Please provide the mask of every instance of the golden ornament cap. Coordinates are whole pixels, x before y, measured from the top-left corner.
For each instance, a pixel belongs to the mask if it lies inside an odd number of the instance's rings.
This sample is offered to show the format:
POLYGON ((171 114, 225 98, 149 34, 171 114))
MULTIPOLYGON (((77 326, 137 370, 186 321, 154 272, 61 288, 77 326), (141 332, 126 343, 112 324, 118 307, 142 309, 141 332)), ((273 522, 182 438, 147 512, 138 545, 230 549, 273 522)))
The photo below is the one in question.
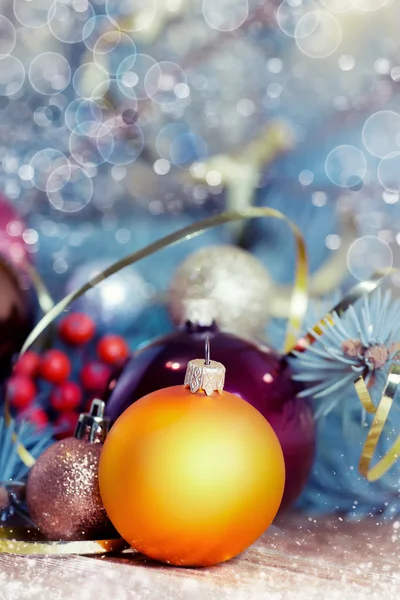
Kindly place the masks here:
POLYGON ((205 347, 205 359, 193 359, 188 363, 184 381, 184 387, 189 388, 192 393, 195 393, 202 390, 209 396, 215 391, 222 393, 224 385, 226 368, 222 363, 210 360, 210 346, 209 339, 207 337, 205 347))

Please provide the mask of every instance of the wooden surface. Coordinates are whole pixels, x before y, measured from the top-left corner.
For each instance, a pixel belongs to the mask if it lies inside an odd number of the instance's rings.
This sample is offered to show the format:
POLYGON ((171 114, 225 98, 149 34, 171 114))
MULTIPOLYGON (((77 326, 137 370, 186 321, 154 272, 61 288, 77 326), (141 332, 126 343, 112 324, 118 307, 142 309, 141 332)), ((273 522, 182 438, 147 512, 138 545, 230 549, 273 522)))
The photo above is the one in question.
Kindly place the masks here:
POLYGON ((7 600, 174 600, 270 600, 300 599, 309 600, 353 600, 377 598, 384 600, 399 599, 400 592, 400 522, 381 524, 373 519, 356 524, 350 524, 338 519, 313 519, 293 516, 282 519, 255 544, 239 557, 221 565, 205 569, 170 568, 147 560, 142 556, 130 552, 118 557, 25 557, 0 554, 0 600, 7 600))

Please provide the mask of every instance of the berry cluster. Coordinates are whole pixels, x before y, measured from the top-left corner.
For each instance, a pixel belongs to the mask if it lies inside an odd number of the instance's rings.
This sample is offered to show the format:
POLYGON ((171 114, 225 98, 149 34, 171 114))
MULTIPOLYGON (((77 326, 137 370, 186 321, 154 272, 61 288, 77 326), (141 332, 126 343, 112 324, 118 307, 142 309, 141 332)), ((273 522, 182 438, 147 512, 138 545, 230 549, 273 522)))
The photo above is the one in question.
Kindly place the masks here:
POLYGON ((68 351, 56 348, 48 350, 42 355, 30 350, 20 357, 14 367, 13 373, 7 384, 7 393, 11 408, 22 418, 30 421, 38 428, 45 427, 51 419, 54 423, 58 438, 73 434, 79 413, 88 409, 93 398, 103 395, 114 368, 122 364, 129 357, 129 348, 126 342, 120 335, 107 334, 96 340, 96 329, 94 321, 85 313, 71 313, 61 320, 58 330, 60 340, 77 360, 71 360, 68 351), (73 378, 74 362, 78 362, 77 377, 73 378))

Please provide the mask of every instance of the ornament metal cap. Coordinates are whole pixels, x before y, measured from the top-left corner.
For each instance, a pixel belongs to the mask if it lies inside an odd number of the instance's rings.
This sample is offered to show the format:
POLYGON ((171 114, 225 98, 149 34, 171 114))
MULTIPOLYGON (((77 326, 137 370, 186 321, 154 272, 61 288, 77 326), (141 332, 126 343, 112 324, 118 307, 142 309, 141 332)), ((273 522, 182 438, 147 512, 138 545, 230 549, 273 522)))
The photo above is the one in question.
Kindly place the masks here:
POLYGON ((205 359, 196 359, 189 361, 185 375, 184 386, 186 388, 190 388, 191 393, 195 393, 202 389, 208 397, 215 391, 222 393, 225 379, 225 372, 226 370, 223 364, 215 361, 210 361, 210 344, 208 336, 205 345, 205 359))
POLYGON ((79 418, 75 433, 75 438, 85 440, 94 443, 103 443, 107 435, 110 428, 110 419, 104 416, 105 404, 102 400, 94 399, 91 404, 90 411, 87 413, 82 413, 79 418))

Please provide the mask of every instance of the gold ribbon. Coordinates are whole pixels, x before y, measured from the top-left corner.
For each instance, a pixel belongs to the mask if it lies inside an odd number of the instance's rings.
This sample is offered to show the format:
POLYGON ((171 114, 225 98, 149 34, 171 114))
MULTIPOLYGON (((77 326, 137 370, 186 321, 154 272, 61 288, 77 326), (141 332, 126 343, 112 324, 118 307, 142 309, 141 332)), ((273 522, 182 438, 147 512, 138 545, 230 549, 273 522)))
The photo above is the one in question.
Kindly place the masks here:
POLYGON ((60 541, 43 541, 35 530, 22 530, 0 527, 0 553, 7 553, 15 555, 57 555, 61 556, 72 555, 91 555, 121 552, 130 547, 122 538, 102 540, 60 541))
POLYGON ((21 351, 21 355, 32 345, 41 334, 71 303, 100 282, 127 266, 131 265, 165 248, 193 238, 214 227, 227 223, 261 217, 275 218, 286 222, 292 231, 296 243, 297 257, 294 282, 290 306, 290 310, 285 342, 285 352, 289 351, 295 345, 307 307, 308 297, 307 287, 308 283, 308 265, 306 248, 304 239, 299 228, 281 212, 272 208, 256 207, 251 207, 240 211, 228 211, 207 219, 202 220, 177 231, 116 262, 97 275, 91 280, 75 291, 69 294, 46 313, 30 334, 25 342, 21 351))
POLYGON ((375 465, 371 467, 371 463, 381 435, 389 415, 400 380, 400 365, 394 363, 390 369, 385 387, 380 401, 377 407, 373 404, 363 377, 359 377, 355 382, 355 388, 359 398, 366 411, 375 415, 366 439, 362 452, 359 464, 359 472, 369 481, 376 481, 386 473, 393 465, 400 456, 400 434, 387 452, 375 465))
MULTIPOLYGON (((316 341, 323 331, 327 321, 333 324, 333 313, 337 313, 339 316, 345 313, 348 308, 361 298, 367 296, 378 288, 382 281, 382 272, 378 271, 368 280, 362 281, 354 286, 328 313, 314 325, 310 330, 318 335, 313 336, 312 333, 308 333, 297 341, 293 349, 300 352, 305 350, 316 341)), ((393 268, 391 272, 395 272, 397 270, 393 268)), ((291 349, 287 354, 291 356, 291 349)))
POLYGON ((27 274, 31 281, 37 295, 38 301, 41 311, 45 314, 54 307, 54 302, 44 282, 39 274, 36 270, 27 260, 22 263, 22 268, 27 274))

